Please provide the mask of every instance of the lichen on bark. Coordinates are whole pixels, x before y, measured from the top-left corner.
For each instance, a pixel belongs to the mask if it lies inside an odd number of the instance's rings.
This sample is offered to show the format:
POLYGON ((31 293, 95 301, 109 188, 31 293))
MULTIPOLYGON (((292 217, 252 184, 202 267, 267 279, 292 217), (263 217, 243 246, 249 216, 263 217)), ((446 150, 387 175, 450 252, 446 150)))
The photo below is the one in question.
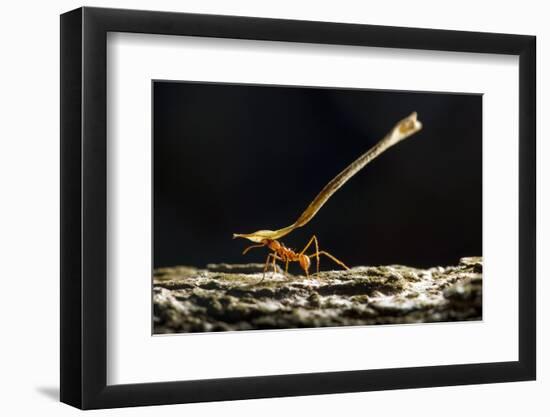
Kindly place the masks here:
POLYGON ((423 269, 399 265, 379 266, 358 266, 346 271, 324 271, 309 277, 290 275, 282 272, 270 273, 262 280, 263 264, 211 264, 204 268, 181 266, 161 268, 154 271, 153 288, 154 333, 169 333, 298 328, 453 321, 480 320, 482 316, 482 257, 461 258, 458 265, 423 269))

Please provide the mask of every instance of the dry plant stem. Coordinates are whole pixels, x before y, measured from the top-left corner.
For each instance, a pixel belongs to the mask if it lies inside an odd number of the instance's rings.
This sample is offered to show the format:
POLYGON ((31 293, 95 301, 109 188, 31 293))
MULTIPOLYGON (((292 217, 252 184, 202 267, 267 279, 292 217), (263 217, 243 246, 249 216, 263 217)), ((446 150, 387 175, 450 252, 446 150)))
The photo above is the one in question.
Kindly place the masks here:
POLYGON ((285 262, 285 273, 287 272, 289 262, 298 262, 308 278, 312 257, 316 257, 317 269, 319 273, 320 255, 326 256, 345 269, 349 269, 344 263, 326 251, 320 251, 317 239, 314 235, 302 251, 298 253, 284 245, 278 239, 288 234, 295 229, 308 223, 335 192, 340 188, 352 177, 370 162, 390 147, 415 133, 421 129, 422 125, 417 119, 417 114, 413 113, 398 123, 383 139, 352 163, 325 186, 294 224, 282 229, 274 231, 268 230, 261 230, 251 234, 234 234, 233 238, 240 237, 248 239, 256 244, 245 249, 243 254, 247 253, 251 248, 266 246, 271 252, 267 257, 261 282, 264 278, 271 262, 275 274, 277 261, 285 262), (304 252, 314 243, 316 253, 308 255, 304 252))
POLYGON ((413 112, 412 114, 398 122, 387 135, 371 148, 353 162, 326 185, 310 204, 297 220, 291 225, 275 231, 269 230, 262 230, 249 234, 234 234, 233 238, 240 237, 245 238, 256 243, 263 243, 264 240, 276 240, 290 233, 295 229, 303 226, 309 222, 336 191, 342 187, 345 183, 362 169, 369 163, 391 147, 421 130, 422 126, 421 122, 417 120, 417 113, 413 112))

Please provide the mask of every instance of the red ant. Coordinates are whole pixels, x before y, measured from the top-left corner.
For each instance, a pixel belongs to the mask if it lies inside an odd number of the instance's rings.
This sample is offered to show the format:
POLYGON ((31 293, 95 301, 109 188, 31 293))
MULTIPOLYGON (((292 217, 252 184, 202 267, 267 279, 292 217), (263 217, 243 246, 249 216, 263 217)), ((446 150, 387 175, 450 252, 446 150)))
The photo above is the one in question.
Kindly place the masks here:
POLYGON ((260 244, 249 246, 243 252, 243 256, 252 248, 268 246, 267 247, 273 252, 268 254, 264 268, 264 274, 261 281, 265 278, 265 275, 271 260, 273 268, 273 273, 277 272, 276 262, 277 260, 285 263, 285 273, 288 273, 288 266, 290 262, 299 262, 300 266, 304 271, 307 277, 309 277, 309 270, 311 263, 310 257, 316 257, 316 273, 319 273, 320 261, 320 255, 325 255, 347 270, 349 269, 344 263, 326 251, 319 251, 318 239, 314 235, 300 253, 298 253, 276 240, 272 239, 263 239, 260 244), (314 243, 315 245, 315 253, 308 255, 305 254, 306 250, 314 243))

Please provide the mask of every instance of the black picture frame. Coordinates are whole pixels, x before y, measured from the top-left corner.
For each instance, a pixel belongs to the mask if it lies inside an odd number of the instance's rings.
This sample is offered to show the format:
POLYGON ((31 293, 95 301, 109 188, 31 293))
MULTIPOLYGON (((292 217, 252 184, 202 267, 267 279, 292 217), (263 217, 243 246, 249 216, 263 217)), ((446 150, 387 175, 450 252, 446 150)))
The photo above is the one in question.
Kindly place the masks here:
POLYGON ((164 12, 93 8, 83 7, 61 15, 61 355, 61 402, 86 409, 337 393, 532 380, 536 378, 536 121, 536 38, 531 36, 364 25, 164 12), (107 271, 107 239, 106 42, 108 32, 123 32, 329 44, 515 55, 519 58, 519 361, 506 362, 264 376, 120 385, 109 386, 106 382, 107 368, 107 271))

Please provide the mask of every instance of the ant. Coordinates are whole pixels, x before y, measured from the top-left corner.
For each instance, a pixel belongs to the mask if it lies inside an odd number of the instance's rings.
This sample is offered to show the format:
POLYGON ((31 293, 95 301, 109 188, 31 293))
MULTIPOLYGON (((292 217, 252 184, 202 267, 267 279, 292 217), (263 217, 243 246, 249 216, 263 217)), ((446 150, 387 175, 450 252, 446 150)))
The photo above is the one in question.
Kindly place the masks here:
POLYGON ((314 235, 303 249, 298 253, 287 247, 277 240, 271 239, 263 239, 260 244, 253 245, 246 248, 242 254, 244 255, 253 248, 266 246, 273 252, 268 254, 264 268, 262 280, 260 281, 262 283, 271 260, 273 269, 273 274, 277 272, 276 262, 277 260, 285 263, 285 274, 288 273, 288 266, 290 262, 299 262, 300 267, 302 268, 306 275, 306 277, 309 277, 309 270, 311 263, 311 258, 316 257, 316 273, 319 274, 320 262, 320 254, 328 257, 348 271, 350 269, 344 263, 326 251, 319 251, 319 246, 317 237, 314 235), (315 253, 308 255, 304 254, 313 243, 315 246, 315 253))

